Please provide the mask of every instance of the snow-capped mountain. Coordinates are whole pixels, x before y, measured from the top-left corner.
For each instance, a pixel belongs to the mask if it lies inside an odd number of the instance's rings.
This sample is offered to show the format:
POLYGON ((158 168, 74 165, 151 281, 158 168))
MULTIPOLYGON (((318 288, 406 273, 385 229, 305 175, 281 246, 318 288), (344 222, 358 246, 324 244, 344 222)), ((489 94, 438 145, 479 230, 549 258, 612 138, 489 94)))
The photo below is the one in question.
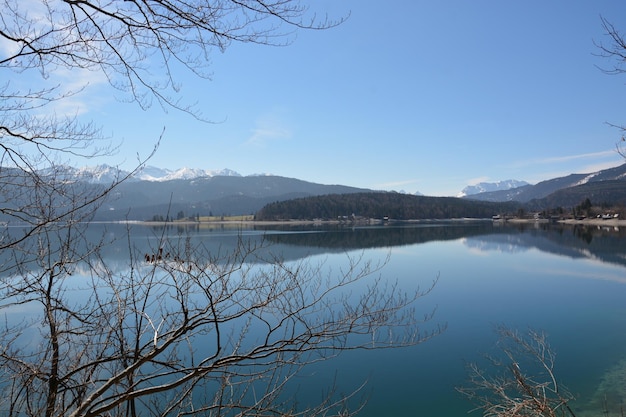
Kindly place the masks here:
POLYGON ((152 166, 144 166, 135 178, 140 180, 144 179, 157 178, 164 178, 172 172, 169 170, 160 168, 152 166))
POLYGON ((134 178, 138 180, 151 181, 165 181, 181 179, 193 179, 203 177, 226 176, 232 176, 241 177, 241 174, 235 171, 229 169, 215 170, 209 170, 185 167, 175 170, 162 169, 150 166, 145 166, 134 178))
POLYGON ((506 180, 493 183, 482 182, 478 184, 470 186, 465 187, 457 196, 459 198, 480 193, 487 192, 507 190, 524 186, 529 185, 526 181, 512 180, 506 180))
POLYGON ((77 169, 75 175, 82 180, 92 183, 106 183, 110 184, 123 178, 130 173, 105 164, 93 167, 82 167, 77 169))
POLYGON ((56 180, 72 182, 77 181, 81 181, 93 184, 110 184, 126 177, 130 173, 108 165, 101 165, 77 168, 66 165, 59 165, 59 166, 44 168, 38 172, 45 177, 53 178, 56 180))
MULTIPOLYGON (((156 181, 160 182, 181 179, 193 179, 203 177, 226 176, 231 176, 241 177, 241 175, 235 171, 229 169, 215 170, 210 170, 191 168, 182 168, 175 170, 164 169, 151 166, 145 166, 136 174, 130 178, 130 180, 147 181, 156 181)), ((68 166, 63 167, 64 175, 67 179, 76 179, 90 183, 95 184, 103 183, 110 184, 129 175, 129 172, 104 164, 95 166, 76 168, 68 166)))
POLYGON ((550 197, 550 202, 543 205, 554 207, 560 206, 564 207, 574 206, 589 197, 593 202, 611 201, 615 203, 620 202, 626 197, 624 193, 624 181, 626 177, 626 163, 619 166, 590 173, 574 174, 542 181, 534 185, 527 185, 508 190, 499 190, 471 195, 472 199, 495 202, 510 201, 515 201, 527 203, 533 200, 541 200, 550 197))

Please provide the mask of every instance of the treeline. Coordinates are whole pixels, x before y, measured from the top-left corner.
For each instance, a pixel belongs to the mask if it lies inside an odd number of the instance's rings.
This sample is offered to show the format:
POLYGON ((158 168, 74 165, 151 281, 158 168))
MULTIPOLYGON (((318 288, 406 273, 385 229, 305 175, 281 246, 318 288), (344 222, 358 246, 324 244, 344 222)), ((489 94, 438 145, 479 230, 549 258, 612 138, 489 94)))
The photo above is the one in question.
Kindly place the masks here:
POLYGON ((451 197, 433 197, 419 196, 389 192, 372 192, 370 193, 335 194, 309 197, 271 203, 262 208, 256 215, 256 220, 311 220, 315 219, 328 220, 362 218, 382 219, 387 218, 397 220, 468 218, 491 218, 494 214, 515 213, 522 204, 509 202, 501 203, 467 200, 451 197))
POLYGON ((593 202, 595 206, 608 207, 626 206, 626 181, 622 180, 603 181, 593 182, 574 187, 570 187, 558 190, 546 197, 528 202, 527 205, 529 210, 543 210, 557 207, 574 208, 582 204, 585 200, 593 202))

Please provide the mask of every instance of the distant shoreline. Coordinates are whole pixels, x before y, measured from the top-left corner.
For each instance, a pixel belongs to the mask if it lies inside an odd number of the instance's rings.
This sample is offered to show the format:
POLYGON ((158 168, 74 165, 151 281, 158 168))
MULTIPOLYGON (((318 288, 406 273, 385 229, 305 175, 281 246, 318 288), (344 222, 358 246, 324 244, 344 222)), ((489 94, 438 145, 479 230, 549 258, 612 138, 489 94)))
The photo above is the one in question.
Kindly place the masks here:
POLYGON ((626 220, 614 219, 608 219, 604 220, 595 218, 597 219, 586 219, 580 220, 572 219, 568 219, 560 221, 561 223, 568 224, 581 224, 585 225, 608 226, 626 226, 626 220))
MULTIPOLYGON (((371 225, 392 223, 422 223, 445 222, 483 222, 492 221, 491 219, 473 218, 461 218, 457 219, 423 219, 401 220, 391 220, 388 222, 380 220, 347 221, 333 220, 250 220, 246 219, 238 220, 222 220, 196 221, 176 221, 172 222, 158 221, 122 221, 118 223, 138 224, 146 226, 160 226, 221 225, 235 226, 242 225, 257 225, 261 226, 282 225, 328 225, 351 224, 367 224, 371 225)), ((626 220, 622 219, 608 219, 589 218, 585 219, 570 219, 556 220, 555 223, 563 224, 576 225, 609 226, 622 226, 626 227, 626 220)), ((552 222, 548 219, 530 219, 511 218, 498 221, 503 223, 520 224, 547 224, 552 222)))
POLYGON ((343 220, 254 220, 250 219, 234 220, 183 221, 173 221, 169 222, 161 221, 120 221, 116 223, 138 224, 148 226, 205 225, 335 225, 346 224, 350 225, 354 224, 365 225, 392 224, 397 223, 423 223, 446 222, 491 222, 490 218, 457 218, 453 219, 421 219, 399 220, 389 219, 391 220, 373 219, 343 220))
MULTIPOLYGON (((626 226, 626 220, 620 219, 609 219, 589 218, 584 219, 568 219, 556 220, 555 223, 563 224, 576 225, 608 226, 626 226)), ((508 219, 504 222, 511 223, 547 223, 545 224, 552 222, 548 219, 527 219, 511 218, 513 219, 508 219)))

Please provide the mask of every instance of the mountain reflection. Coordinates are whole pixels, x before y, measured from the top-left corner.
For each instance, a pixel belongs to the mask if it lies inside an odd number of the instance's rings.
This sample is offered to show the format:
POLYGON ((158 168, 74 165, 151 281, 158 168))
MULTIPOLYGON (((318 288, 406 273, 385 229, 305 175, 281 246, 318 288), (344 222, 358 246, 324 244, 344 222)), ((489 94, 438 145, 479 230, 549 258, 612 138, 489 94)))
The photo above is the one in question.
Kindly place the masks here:
POLYGON ((504 252, 513 253, 533 248, 545 252, 573 258, 589 258, 598 259, 605 262, 626 266, 626 228, 580 225, 573 225, 551 224, 532 227, 525 225, 519 225, 515 227, 503 227, 507 234, 488 234, 480 236, 469 237, 465 240, 465 244, 475 250, 504 252))
MULTIPOLYGON (((247 227, 184 228, 179 226, 166 229, 157 229, 136 225, 131 228, 132 244, 141 253, 152 253, 163 239, 170 241, 189 239, 193 243, 201 244, 214 253, 226 252, 235 248, 240 238, 262 247, 259 259, 264 259, 263 254, 278 254, 285 260, 298 260, 309 256, 377 248, 387 248, 441 241, 463 240, 466 245, 474 249, 515 253, 533 248, 546 252, 574 258, 594 257, 607 262, 626 265, 626 228, 606 228, 594 226, 553 224, 496 224, 490 222, 441 222, 393 223, 388 225, 364 226, 329 225, 319 226, 304 225, 296 226, 283 225, 247 227)), ((106 225, 108 236, 113 236, 112 245, 104 248, 107 258, 116 257, 122 264, 128 253, 128 244, 126 228, 120 225, 106 225)), ((97 238, 102 232, 96 228, 92 233, 97 238)))
POLYGON ((271 233, 276 229, 266 229, 268 241, 279 244, 320 248, 348 250, 401 246, 426 243, 432 241, 445 241, 459 239, 465 237, 482 235, 495 232, 491 222, 449 222, 445 223, 418 223, 398 224, 382 226, 364 226, 356 227, 340 226, 319 228, 310 233, 311 229, 302 229, 303 233, 271 233))
MULTIPOLYGON (((289 229, 279 228, 265 230, 267 240, 278 245, 308 247, 314 253, 401 246, 427 243, 433 241, 445 241, 462 239, 465 245, 475 250, 513 253, 525 251, 533 248, 541 251, 574 258, 595 258, 603 261, 626 266, 626 228, 555 224, 512 224, 500 225, 489 222, 449 222, 440 223, 399 224, 386 226, 317 228, 313 230, 304 228, 289 229)), ((288 253, 288 249, 283 250, 288 253)))
MULTIPOLYGON (((253 262, 258 262, 278 256, 286 261, 293 261, 316 255, 339 253, 352 250, 362 250, 424 244, 429 242, 461 240, 463 244, 475 251, 517 253, 533 248, 546 252, 574 258, 593 258, 620 265, 626 265, 626 228, 552 224, 495 224, 491 222, 458 222, 393 223, 386 225, 364 226, 333 225, 313 226, 265 225, 229 227, 217 226, 213 227, 183 226, 150 227, 145 225, 99 224, 89 225, 85 234, 87 240, 94 242, 105 241, 101 253, 103 258, 113 270, 123 270, 128 267, 130 249, 140 260, 146 254, 155 253, 164 243, 175 248, 183 244, 200 245, 212 254, 226 253, 235 250, 239 241, 243 240, 259 247, 258 256, 253 262)), ((0 252, 1 276, 10 273, 11 250, 0 252)), ((11 233, 20 233, 17 229, 11 233)))

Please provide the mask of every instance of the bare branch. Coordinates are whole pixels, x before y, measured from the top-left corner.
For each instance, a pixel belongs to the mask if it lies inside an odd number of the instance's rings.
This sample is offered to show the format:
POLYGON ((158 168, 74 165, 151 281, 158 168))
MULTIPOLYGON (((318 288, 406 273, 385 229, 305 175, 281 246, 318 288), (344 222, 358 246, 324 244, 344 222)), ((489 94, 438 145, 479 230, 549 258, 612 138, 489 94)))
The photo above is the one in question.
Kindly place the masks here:
MULTIPOLYGON (((601 16, 601 23, 605 33, 609 40, 609 43, 594 42, 599 51, 598 55, 611 63, 611 66, 607 68, 599 68, 605 73, 611 75, 621 75, 626 73, 626 40, 623 34, 610 22, 605 18, 601 16)), ((619 129, 622 133, 620 139, 616 144, 616 151, 624 158, 626 158, 626 150, 623 145, 624 140, 624 133, 626 129, 623 125, 608 124, 611 126, 619 129)))
POLYGON ((477 409, 483 410, 483 415, 489 417, 501 417, 532 416, 539 417, 576 416, 568 404, 575 398, 560 386, 554 373, 555 355, 548 344, 545 333, 530 330, 524 335, 503 326, 497 326, 497 332, 500 337, 498 342, 499 356, 487 356, 487 362, 491 365, 488 371, 474 363, 468 364, 469 378, 469 386, 456 389, 477 404, 477 409))

